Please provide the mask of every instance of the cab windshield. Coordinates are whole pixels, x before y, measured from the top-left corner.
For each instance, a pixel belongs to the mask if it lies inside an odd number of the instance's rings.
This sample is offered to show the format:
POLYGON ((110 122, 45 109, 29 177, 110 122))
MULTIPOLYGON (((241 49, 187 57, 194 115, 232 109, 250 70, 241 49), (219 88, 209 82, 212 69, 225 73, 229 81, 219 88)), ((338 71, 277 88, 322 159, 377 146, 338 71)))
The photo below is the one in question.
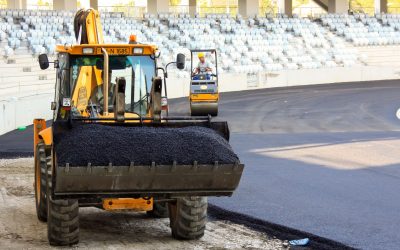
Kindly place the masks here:
MULTIPOLYGON (((109 63, 108 106, 108 112, 112 113, 115 99, 114 95, 117 78, 124 78, 126 83, 125 92, 125 112, 146 115, 149 99, 149 93, 151 89, 151 81, 155 74, 155 61, 149 56, 109 56, 109 63)), ((71 58, 70 68, 70 88, 72 91, 72 112, 74 116, 95 117, 103 112, 104 95, 103 74, 104 59, 103 56, 79 56, 71 58)))

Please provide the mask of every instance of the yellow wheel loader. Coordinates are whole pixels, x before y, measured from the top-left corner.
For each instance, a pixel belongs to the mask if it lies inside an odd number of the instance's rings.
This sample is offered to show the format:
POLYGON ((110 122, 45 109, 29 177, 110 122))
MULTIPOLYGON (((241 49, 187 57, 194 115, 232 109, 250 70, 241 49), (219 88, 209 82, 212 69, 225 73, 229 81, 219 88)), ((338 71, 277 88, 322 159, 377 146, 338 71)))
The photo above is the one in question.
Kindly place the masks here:
MULTIPOLYGON (((150 216, 169 217, 172 236, 178 239, 198 239, 204 234, 207 210, 207 196, 230 196, 238 186, 244 166, 229 145, 229 130, 226 122, 215 122, 209 117, 179 117, 163 116, 162 97, 164 83, 157 71, 167 71, 157 66, 158 52, 156 46, 138 43, 133 35, 129 44, 104 44, 99 14, 95 9, 77 11, 74 21, 74 26, 77 45, 58 45, 56 60, 50 63, 46 54, 39 55, 39 65, 44 71, 52 63, 56 69, 55 95, 51 107, 54 113, 51 127, 47 127, 43 119, 34 119, 35 196, 37 216, 40 221, 47 221, 48 237, 50 245, 71 245, 79 242, 79 207, 95 207, 106 210, 129 210, 147 212, 150 216)), ((184 68, 184 55, 178 54, 175 64, 180 69, 184 68)))

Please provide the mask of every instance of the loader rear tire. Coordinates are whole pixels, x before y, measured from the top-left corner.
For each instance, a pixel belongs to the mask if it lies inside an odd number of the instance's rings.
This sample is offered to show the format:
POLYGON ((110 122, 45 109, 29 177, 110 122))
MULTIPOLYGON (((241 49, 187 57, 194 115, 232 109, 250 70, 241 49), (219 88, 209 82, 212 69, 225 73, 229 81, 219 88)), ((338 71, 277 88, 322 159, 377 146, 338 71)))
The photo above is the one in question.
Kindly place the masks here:
POLYGON ((155 202, 153 205, 153 210, 147 212, 148 215, 155 218, 167 218, 169 217, 168 208, 167 202, 155 202))
POLYGON ((169 202, 169 207, 170 225, 172 232, 172 236, 177 239, 184 240, 192 240, 201 238, 204 234, 207 218, 207 197, 186 197, 184 198, 178 198, 176 202, 169 202))
POLYGON ((47 169, 51 168, 51 157, 46 152, 45 145, 41 140, 36 146, 36 153, 37 151, 35 162, 35 181, 34 185, 35 191, 36 211, 38 219, 43 222, 47 222, 47 186, 46 173, 47 169))

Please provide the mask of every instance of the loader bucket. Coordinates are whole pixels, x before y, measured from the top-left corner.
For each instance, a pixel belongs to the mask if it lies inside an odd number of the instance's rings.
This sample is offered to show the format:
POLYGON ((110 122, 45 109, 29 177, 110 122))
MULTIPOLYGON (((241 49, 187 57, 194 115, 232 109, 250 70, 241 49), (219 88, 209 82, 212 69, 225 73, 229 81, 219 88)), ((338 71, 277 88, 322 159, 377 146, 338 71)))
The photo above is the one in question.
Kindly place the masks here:
POLYGON ((230 196, 238 185, 244 167, 228 143, 229 131, 226 122, 209 122, 176 121, 161 123, 115 123, 97 122, 93 123, 83 122, 74 122, 70 125, 59 123, 53 124, 55 163, 55 174, 54 193, 59 196, 78 197, 92 195, 96 197, 106 196, 125 197, 152 196, 156 195, 183 196, 230 196))

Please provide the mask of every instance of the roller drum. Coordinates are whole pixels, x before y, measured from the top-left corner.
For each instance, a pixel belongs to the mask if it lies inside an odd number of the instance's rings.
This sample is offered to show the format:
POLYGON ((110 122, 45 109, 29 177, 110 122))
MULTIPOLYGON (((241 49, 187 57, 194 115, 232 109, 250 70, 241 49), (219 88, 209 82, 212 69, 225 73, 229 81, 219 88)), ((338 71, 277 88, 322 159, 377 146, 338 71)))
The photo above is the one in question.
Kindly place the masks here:
POLYGON ((193 116, 204 116, 208 115, 217 116, 218 114, 218 103, 216 102, 191 102, 190 107, 192 117, 193 116))

